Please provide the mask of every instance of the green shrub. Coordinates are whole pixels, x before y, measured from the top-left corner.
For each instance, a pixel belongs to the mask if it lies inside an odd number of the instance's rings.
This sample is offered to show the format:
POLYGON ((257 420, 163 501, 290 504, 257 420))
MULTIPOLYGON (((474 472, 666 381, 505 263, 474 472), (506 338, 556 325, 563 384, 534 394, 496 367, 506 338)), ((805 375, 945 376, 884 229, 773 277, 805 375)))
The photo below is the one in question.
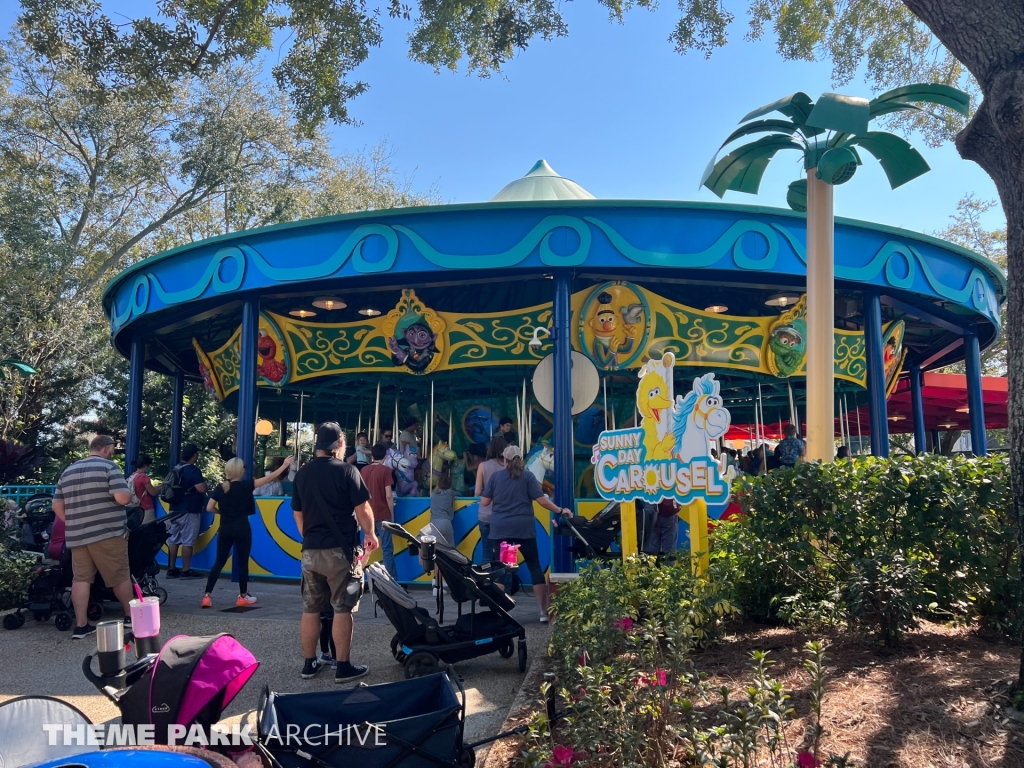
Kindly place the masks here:
POLYGON ((737 499, 746 514, 738 521, 718 526, 712 537, 713 548, 735 568, 736 601, 751 616, 810 625, 848 624, 871 630, 890 645, 920 617, 980 622, 984 628, 1010 634, 1016 631, 1019 590, 1015 530, 1011 511, 1007 464, 1003 458, 949 458, 928 454, 887 460, 867 459, 829 464, 806 463, 745 480, 737 486, 737 499))
POLYGON ((0 543, 0 611, 15 607, 24 600, 32 578, 32 571, 39 555, 19 551, 15 548, 8 545, 7 539, 0 543))

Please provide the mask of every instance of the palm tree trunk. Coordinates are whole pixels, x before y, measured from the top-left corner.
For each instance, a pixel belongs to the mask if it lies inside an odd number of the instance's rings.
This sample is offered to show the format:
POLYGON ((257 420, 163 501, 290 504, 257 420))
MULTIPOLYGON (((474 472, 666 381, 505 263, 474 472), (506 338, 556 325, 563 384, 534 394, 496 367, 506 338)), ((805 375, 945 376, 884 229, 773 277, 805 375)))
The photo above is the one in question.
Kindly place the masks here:
POLYGON ((808 171, 807 199, 807 326, 806 354, 807 422, 807 460, 814 461, 832 462, 835 452, 834 439, 834 240, 833 186, 815 178, 815 168, 808 171))

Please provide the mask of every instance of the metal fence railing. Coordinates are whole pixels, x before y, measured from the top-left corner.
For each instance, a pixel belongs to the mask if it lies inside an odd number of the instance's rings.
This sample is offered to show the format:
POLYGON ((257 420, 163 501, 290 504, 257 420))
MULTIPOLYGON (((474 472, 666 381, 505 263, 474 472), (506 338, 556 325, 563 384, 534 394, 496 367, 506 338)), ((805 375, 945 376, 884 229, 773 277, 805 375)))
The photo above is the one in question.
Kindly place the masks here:
POLYGON ((36 494, 42 493, 53 494, 56 487, 55 485, 40 485, 14 485, 0 486, 0 498, 14 500, 19 507, 29 498, 36 494))

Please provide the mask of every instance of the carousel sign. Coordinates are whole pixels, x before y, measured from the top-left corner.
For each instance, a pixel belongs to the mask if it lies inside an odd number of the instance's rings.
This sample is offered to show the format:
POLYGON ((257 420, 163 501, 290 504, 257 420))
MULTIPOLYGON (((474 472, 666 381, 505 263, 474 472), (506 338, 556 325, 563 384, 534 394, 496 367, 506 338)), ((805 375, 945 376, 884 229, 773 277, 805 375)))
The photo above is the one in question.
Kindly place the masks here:
POLYGON ((673 390, 674 355, 667 353, 658 361, 650 361, 640 368, 636 404, 642 419, 639 428, 620 429, 602 432, 593 450, 592 459, 596 489, 602 498, 611 501, 642 501, 655 503, 672 498, 684 507, 700 499, 709 504, 723 503, 729 497, 731 476, 721 476, 716 460, 710 454, 710 441, 726 433, 730 425, 731 417, 720 396, 720 384, 711 372, 694 379, 691 391, 684 396, 675 396, 673 390))

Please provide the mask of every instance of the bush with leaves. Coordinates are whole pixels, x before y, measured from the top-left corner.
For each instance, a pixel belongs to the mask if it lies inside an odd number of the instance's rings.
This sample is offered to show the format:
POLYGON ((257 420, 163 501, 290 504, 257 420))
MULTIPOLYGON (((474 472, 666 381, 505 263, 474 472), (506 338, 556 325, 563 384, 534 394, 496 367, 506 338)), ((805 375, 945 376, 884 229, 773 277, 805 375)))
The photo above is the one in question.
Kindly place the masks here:
POLYGON ((32 579, 32 570, 38 560, 38 554, 23 552, 8 536, 9 531, 3 530, 3 536, 0 540, 0 611, 16 607, 25 597, 32 579))
POLYGON ((984 628, 1012 634, 1016 629, 1019 586, 1014 525, 1011 513, 1007 465, 1003 459, 924 456, 837 462, 832 464, 804 463, 744 480, 735 494, 745 513, 741 519, 718 526, 711 539, 720 559, 735 567, 736 601, 751 616, 808 625, 852 625, 874 632, 887 644, 893 644, 920 617, 980 622, 984 628))

